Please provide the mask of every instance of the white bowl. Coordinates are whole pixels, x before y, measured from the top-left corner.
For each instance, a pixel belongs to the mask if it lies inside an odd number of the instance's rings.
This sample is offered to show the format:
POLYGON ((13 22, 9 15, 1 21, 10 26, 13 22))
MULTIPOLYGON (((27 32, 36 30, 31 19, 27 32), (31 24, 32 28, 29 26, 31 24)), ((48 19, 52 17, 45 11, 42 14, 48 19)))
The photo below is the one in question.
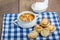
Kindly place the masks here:
MULTIPOLYGON (((31 6, 31 8, 34 12, 38 12, 39 14, 39 12, 43 12, 47 10, 48 6, 48 5, 43 3, 37 2, 35 4, 34 2, 31 6), (35 6, 37 6, 37 4, 40 4, 41 5, 39 9, 36 9, 35 6)), ((40 5, 38 5, 38 6, 39 6, 40 5)))
POLYGON ((28 28, 32 27, 36 25, 36 16, 35 13, 34 13, 30 11, 24 11, 20 13, 19 12, 17 19, 18 21, 18 25, 23 28, 28 28), (30 13, 35 16, 35 18, 30 22, 23 22, 19 20, 19 16, 23 14, 25 14, 26 13, 30 13))

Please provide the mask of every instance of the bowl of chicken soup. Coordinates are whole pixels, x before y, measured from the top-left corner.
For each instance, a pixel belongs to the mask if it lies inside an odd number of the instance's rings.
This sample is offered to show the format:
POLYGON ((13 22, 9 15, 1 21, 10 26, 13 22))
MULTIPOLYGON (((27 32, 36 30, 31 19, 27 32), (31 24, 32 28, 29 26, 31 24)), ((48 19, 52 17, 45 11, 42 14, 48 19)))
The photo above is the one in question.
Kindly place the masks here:
POLYGON ((18 22, 18 25, 23 28, 28 28, 32 27, 36 25, 36 17, 35 13, 34 13, 30 11, 24 11, 20 13, 19 13, 17 18, 18 22))

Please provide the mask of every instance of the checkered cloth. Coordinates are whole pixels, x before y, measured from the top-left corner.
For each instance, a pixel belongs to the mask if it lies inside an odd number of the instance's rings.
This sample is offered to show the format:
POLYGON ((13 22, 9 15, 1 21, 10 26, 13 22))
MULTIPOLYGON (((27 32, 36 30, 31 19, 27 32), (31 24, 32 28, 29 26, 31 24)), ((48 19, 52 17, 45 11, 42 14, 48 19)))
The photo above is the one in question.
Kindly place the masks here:
MULTIPOLYGON (((19 26, 18 26, 14 24, 13 23, 14 20, 18 20, 17 19, 18 14, 6 14, 5 12, 3 20, 3 24, 2 33, 1 40, 29 40, 27 36, 28 32, 29 33, 33 30, 33 26, 32 28, 28 28, 24 29, 19 26)), ((52 33, 47 37, 45 38, 40 35, 36 38, 33 40, 60 40, 60 26, 57 14, 55 13, 57 12, 43 12, 39 14, 35 14, 38 15, 37 20, 37 24, 39 24, 39 22, 40 22, 42 18, 48 18, 51 24, 55 26, 56 27, 56 31, 52 33)))

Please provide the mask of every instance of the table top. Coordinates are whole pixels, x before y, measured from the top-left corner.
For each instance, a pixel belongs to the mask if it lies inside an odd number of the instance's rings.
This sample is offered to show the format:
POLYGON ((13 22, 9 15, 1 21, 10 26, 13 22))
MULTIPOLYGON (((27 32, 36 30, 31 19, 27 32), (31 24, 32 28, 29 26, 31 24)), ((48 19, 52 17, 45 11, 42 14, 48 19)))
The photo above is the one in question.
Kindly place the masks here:
MULTIPOLYGON (((30 10, 31 11, 31 9, 29 8, 30 6, 29 5, 31 5, 31 2, 34 2, 32 0, 24 0, 25 1, 24 4, 22 4, 23 2, 22 0, 19 0, 18 2, 21 3, 19 4, 18 3, 16 4, 16 2, 12 3, 12 6, 11 3, 9 5, 11 5, 12 8, 10 9, 10 7, 8 6, 3 5, 3 6, 0 6, 0 10, 2 10, 2 11, 0 11, 0 38, 1 38, 1 33, 2 31, 1 30, 2 30, 3 15, 4 15, 4 10, 6 10, 7 11, 7 13, 10 13, 11 12, 11 13, 17 13, 17 12, 20 12, 25 10, 30 10), (7 8, 11 10, 7 10, 7 8), (15 10, 17 8, 17 10, 15 10), (29 3, 27 4, 27 3, 29 3), (28 4, 30 4, 28 5, 28 4), (24 6, 22 7, 22 6, 24 6), (31 2, 30 2, 31 1, 31 2), (19 6, 18 5, 19 5, 19 6)), ((47 11, 54 11, 57 12, 58 15, 60 20, 60 16, 59 15, 60 15, 60 0, 49 0, 49 7, 48 7, 47 11)), ((4 3, 5 1, 3 2, 4 3)))
MULTIPOLYGON (((12 22, 14 22, 14 20, 17 20, 18 14, 6 14, 5 12, 4 16, 3 21, 2 33, 1 40, 29 40, 29 38, 27 36, 30 32, 34 30, 34 26, 30 28, 23 28, 19 26, 18 26, 12 22)), ((42 12, 38 15, 36 12, 35 16, 36 14, 36 23, 39 24, 39 21, 40 23, 43 18, 47 18, 49 20, 50 24, 55 26, 56 28, 57 29, 53 32, 49 34, 50 35, 46 37, 42 37, 40 34, 37 38, 34 38, 34 40, 59 40, 60 38, 60 29, 59 25, 60 27, 58 16, 56 13, 57 12, 42 12)), ((17 23, 18 23, 18 22, 17 21, 17 23)))

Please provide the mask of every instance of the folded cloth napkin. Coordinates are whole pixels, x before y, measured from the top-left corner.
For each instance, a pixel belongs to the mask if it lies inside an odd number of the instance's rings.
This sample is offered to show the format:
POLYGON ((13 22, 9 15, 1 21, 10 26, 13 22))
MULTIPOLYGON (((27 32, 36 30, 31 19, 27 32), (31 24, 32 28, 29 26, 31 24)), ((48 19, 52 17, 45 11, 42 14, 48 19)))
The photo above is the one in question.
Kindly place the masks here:
MULTIPOLYGON (((18 26, 14 24, 13 23, 14 20, 18 20, 17 19, 18 14, 6 14, 5 12, 3 20, 3 26, 2 31, 1 40, 29 40, 27 36, 28 32, 29 33, 34 29, 32 28, 28 28, 24 29, 19 26, 18 26)), ((55 26, 56 27, 56 31, 50 34, 49 36, 45 38, 41 36, 39 36, 33 40, 60 40, 60 27, 59 20, 58 16, 56 12, 42 12, 38 15, 37 20, 37 25, 41 20, 43 18, 48 18, 51 24, 55 26)), ((37 15, 37 14, 36 13, 36 15, 37 15)))

